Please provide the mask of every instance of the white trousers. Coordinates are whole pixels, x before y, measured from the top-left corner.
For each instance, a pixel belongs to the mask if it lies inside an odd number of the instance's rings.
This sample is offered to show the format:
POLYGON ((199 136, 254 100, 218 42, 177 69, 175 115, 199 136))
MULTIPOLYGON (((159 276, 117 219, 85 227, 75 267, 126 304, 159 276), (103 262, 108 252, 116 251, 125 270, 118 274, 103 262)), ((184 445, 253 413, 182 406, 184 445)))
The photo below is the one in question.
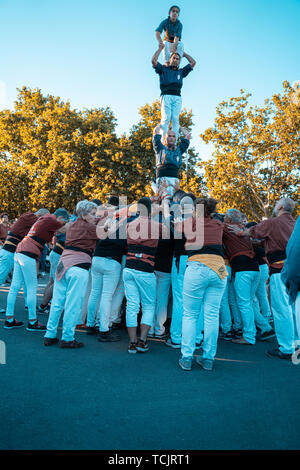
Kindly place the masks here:
POLYGON ((9 273, 13 268, 14 264, 14 253, 8 251, 2 248, 0 251, 0 284, 1 286, 5 282, 7 277, 9 273))
POLYGON ((156 293, 155 312, 153 324, 149 331, 150 334, 162 335, 165 333, 165 329, 164 324, 167 318, 167 312, 169 296, 170 289, 171 283, 171 273, 167 273, 163 272, 155 271, 156 281, 156 293))
POLYGON ((280 273, 271 274, 270 281, 271 309, 273 314, 275 331, 280 351, 286 354, 293 354, 294 350, 294 341, 296 336, 294 322, 292 306, 289 303, 289 298, 286 286, 282 281, 280 273))
POLYGON ((154 273, 144 272, 128 268, 124 268, 123 273, 123 277, 125 288, 125 293, 127 301, 126 310, 126 323, 127 327, 137 327, 137 318, 140 308, 140 303, 142 307, 142 315, 141 324, 147 325, 151 327, 152 325, 155 312, 156 286, 156 278, 154 273))
MULTIPOLYGON (((173 52, 173 43, 169 43, 171 42, 164 40, 166 41, 163 41, 165 46, 163 50, 163 57, 165 62, 169 62, 171 56, 173 52)), ((184 51, 184 46, 182 42, 180 40, 177 45, 177 47, 176 52, 180 55, 181 59, 182 59, 184 51)))
POLYGON ((35 320, 36 318, 37 289, 38 285, 37 272, 37 263, 35 259, 20 253, 15 253, 14 260, 14 269, 13 276, 7 300, 6 316, 13 316, 15 304, 18 293, 22 286, 24 286, 24 293, 28 310, 29 320, 35 320))
POLYGON ((109 331, 109 326, 111 314, 113 296, 120 279, 121 269, 121 264, 115 260, 103 257, 95 256, 93 258, 91 271, 92 279, 92 286, 88 304, 87 326, 94 326, 95 324, 96 311, 98 302, 100 297, 99 315, 100 325, 100 331, 105 332, 109 331))
POLYGON ((163 134, 164 135, 166 134, 169 128, 170 120, 172 125, 172 129, 176 135, 176 140, 179 132, 179 117, 181 110, 182 104, 182 100, 181 96, 171 95, 162 95, 161 98, 161 123, 163 134))
POLYGON ((57 331, 61 314, 64 308, 62 340, 67 341, 74 341, 75 329, 80 312, 81 312, 84 299, 84 293, 86 290, 88 281, 89 273, 87 270, 75 266, 68 269, 60 281, 55 279, 54 283, 53 296, 49 315, 45 337, 50 338, 55 338, 57 334, 57 331))

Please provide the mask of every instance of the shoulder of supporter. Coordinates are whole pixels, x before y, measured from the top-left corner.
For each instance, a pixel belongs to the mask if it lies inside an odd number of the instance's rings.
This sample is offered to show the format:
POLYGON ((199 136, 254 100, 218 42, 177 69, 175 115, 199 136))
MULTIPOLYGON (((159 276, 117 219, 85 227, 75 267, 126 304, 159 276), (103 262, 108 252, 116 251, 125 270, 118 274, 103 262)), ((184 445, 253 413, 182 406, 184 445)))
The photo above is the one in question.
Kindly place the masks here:
POLYGON ((249 232, 249 233, 251 237, 260 239, 268 237, 274 224, 275 218, 271 219, 269 219, 261 221, 261 222, 254 226, 250 227, 249 232))

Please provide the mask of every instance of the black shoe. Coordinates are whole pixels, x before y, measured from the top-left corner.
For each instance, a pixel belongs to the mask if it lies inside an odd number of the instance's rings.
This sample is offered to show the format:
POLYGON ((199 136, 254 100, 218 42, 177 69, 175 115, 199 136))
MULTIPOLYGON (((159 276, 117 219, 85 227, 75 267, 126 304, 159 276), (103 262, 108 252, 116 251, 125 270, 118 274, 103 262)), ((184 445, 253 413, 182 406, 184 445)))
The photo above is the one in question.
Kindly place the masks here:
POLYGON ((59 342, 58 338, 46 338, 48 337, 44 338, 44 345, 46 346, 50 346, 59 342))
POLYGON ((231 341, 235 336, 230 330, 229 332, 220 334, 219 337, 219 338, 227 341, 231 341))
POLYGON ((232 334, 233 338, 239 338, 243 336, 243 330, 241 329, 237 330, 232 330, 232 334))
POLYGON ((8 329, 18 328, 23 326, 24 324, 23 322, 19 322, 14 319, 12 322, 10 322, 6 320, 3 328, 8 329))
POLYGON ((114 330, 121 330, 122 328, 121 322, 119 323, 112 323, 111 329, 114 330))
POLYGON ((260 334, 257 336, 257 340, 262 341, 266 340, 275 336, 275 331, 276 330, 272 329, 268 331, 263 333, 264 334, 260 334))
POLYGON ((278 349, 280 348, 276 348, 276 349, 268 351, 267 350, 267 355, 271 357, 277 357, 281 359, 288 360, 290 360, 292 356, 292 354, 287 354, 283 353, 278 349))
POLYGON ((143 353, 148 351, 149 350, 149 346, 148 342, 140 339, 137 344, 136 349, 138 352, 142 352, 143 353))
POLYGON ((49 310, 49 306, 48 305, 44 306, 42 304, 36 308, 36 311, 39 313, 44 314, 48 314, 50 309, 49 310))
POLYGON ((87 325, 86 332, 89 335, 94 335, 99 333, 99 328, 95 326, 92 327, 88 326, 87 325))
POLYGON ((35 323, 31 324, 32 323, 28 322, 28 325, 26 329, 28 331, 46 331, 47 329, 45 325, 40 324, 38 320, 36 320, 35 323))
POLYGON ((67 341, 61 340, 60 343, 60 347, 63 348, 68 348, 73 349, 80 348, 84 346, 84 343, 80 342, 78 342, 75 340, 71 341, 67 341))
POLYGON ((122 338, 118 335, 109 330, 108 332, 99 332, 98 338, 98 341, 103 342, 114 342, 122 340, 120 339, 122 338))
POLYGON ((169 335, 166 333, 160 335, 158 334, 156 334, 154 335, 155 339, 160 339, 165 340, 169 338, 169 335))

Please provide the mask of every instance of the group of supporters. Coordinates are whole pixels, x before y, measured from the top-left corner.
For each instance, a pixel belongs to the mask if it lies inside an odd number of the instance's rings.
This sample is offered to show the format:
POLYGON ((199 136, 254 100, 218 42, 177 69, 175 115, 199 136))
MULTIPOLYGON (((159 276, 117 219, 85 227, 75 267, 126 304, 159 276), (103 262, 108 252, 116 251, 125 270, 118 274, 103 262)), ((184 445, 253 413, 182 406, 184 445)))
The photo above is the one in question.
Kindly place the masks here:
POLYGON ((290 198, 283 198, 276 203, 274 216, 259 223, 247 223, 247 219, 237 209, 230 209, 223 215, 217 212, 217 202, 211 198, 197 198, 191 193, 177 190, 172 198, 144 197, 133 205, 121 205, 118 197, 112 195, 106 204, 85 200, 78 202, 75 213, 71 217, 66 209, 59 208, 51 215, 47 209, 23 213, 9 229, 0 252, 0 284, 4 283, 9 272, 14 269, 7 301, 4 328, 13 329, 24 325, 14 317, 15 304, 18 292, 23 285, 28 318, 27 331, 44 331, 44 346, 58 344, 58 325, 63 314, 61 348, 80 348, 84 344, 74 339, 76 325, 86 323, 86 334, 95 335, 100 342, 113 342, 122 339, 116 330, 121 321, 122 304, 126 304, 126 323, 129 339, 128 352, 132 354, 149 350, 149 338, 161 338, 169 348, 181 349, 180 368, 191 371, 195 350, 197 363, 206 370, 212 370, 217 349, 218 338, 244 346, 250 346, 276 336, 278 348, 268 351, 268 355, 284 359, 291 359, 300 338, 299 247, 299 218, 296 225, 292 215, 295 204, 290 198), (53 242, 50 258, 50 280, 45 290, 42 304, 37 306, 38 262, 45 245, 53 242), (42 325, 37 318, 37 312, 47 313, 47 307, 49 314, 47 325, 42 325), (170 326, 166 332, 168 309, 171 313, 170 326))

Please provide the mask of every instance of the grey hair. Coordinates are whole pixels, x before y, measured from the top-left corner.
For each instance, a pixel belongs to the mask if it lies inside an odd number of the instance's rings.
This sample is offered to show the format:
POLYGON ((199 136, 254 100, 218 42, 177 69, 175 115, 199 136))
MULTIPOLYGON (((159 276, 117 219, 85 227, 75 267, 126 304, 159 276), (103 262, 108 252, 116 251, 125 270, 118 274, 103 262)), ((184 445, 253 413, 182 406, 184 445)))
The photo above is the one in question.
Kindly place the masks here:
POLYGON ((228 217, 232 220, 231 221, 236 223, 241 222, 242 216, 241 212, 239 210, 235 209, 229 209, 228 211, 227 209, 226 216, 228 217))
POLYGON ((87 200, 81 200, 83 201, 79 201, 76 206, 76 213, 79 218, 83 218, 81 217, 84 216, 90 213, 93 209, 97 209, 98 208, 97 204, 87 200))
POLYGON ((281 198, 276 204, 274 209, 276 214, 277 211, 279 206, 280 206, 287 212, 292 213, 295 207, 295 203, 291 198, 285 197, 283 198, 281 198))
POLYGON ((62 216, 64 221, 68 222, 70 218, 70 216, 68 212, 65 208, 61 208, 57 209, 54 213, 54 214, 57 218, 61 216, 62 216))
POLYGON ((40 216, 42 216, 50 213, 48 209, 44 208, 39 209, 36 213, 35 211, 35 215, 40 216))

